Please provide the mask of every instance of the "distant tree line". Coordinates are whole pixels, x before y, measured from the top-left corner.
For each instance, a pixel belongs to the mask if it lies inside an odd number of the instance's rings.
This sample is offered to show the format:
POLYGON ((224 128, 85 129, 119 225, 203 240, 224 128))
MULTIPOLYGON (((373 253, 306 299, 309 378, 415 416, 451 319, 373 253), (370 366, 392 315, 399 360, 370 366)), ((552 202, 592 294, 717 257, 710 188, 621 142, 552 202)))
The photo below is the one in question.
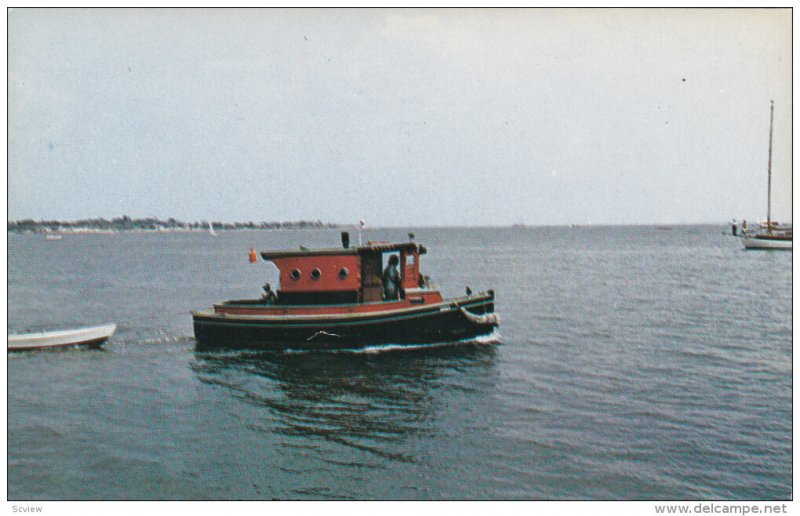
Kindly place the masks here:
POLYGON ((251 222, 237 222, 203 221, 185 222, 170 218, 166 220, 162 220, 155 218, 134 218, 125 215, 109 220, 102 218, 85 219, 74 221, 39 220, 27 219, 12 221, 8 221, 8 232, 35 232, 75 231, 83 229, 109 231, 164 230, 207 230, 210 223, 215 230, 260 229, 305 229, 340 228, 340 224, 324 223, 319 220, 315 221, 251 222))

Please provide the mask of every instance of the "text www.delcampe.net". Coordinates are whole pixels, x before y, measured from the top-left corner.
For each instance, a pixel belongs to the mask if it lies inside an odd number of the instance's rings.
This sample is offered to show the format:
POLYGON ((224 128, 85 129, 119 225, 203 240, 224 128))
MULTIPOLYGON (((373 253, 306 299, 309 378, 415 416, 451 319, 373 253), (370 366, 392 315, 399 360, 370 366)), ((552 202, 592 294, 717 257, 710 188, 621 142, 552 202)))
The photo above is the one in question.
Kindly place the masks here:
POLYGON ((698 503, 694 504, 664 504, 654 505, 656 514, 738 514, 742 515, 753 514, 786 514, 788 510, 787 504, 726 504, 704 503, 698 503))

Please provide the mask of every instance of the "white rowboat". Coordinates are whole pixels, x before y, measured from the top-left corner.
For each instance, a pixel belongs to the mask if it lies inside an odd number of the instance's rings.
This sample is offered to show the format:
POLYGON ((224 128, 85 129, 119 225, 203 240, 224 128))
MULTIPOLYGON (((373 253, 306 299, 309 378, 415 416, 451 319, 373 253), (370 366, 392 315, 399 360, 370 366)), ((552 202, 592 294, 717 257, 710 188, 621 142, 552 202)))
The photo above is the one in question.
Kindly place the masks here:
POLYGON ((112 336, 116 329, 116 324, 112 323, 105 325, 72 329, 17 333, 8 333, 7 351, 21 351, 82 346, 99 347, 112 336))

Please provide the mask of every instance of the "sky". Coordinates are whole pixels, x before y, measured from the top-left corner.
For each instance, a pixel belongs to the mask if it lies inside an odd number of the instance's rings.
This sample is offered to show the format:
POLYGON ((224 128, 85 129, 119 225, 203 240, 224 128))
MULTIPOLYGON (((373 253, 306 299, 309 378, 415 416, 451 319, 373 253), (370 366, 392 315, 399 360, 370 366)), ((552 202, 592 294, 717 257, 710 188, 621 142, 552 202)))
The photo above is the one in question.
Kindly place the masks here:
POLYGON ((499 225, 719 223, 766 219, 770 100, 775 102, 772 166, 772 219, 791 220, 791 10, 777 9, 22 9, 8 12, 8 219, 65 220, 123 216, 231 222, 313 220, 381 226, 474 226, 499 225))

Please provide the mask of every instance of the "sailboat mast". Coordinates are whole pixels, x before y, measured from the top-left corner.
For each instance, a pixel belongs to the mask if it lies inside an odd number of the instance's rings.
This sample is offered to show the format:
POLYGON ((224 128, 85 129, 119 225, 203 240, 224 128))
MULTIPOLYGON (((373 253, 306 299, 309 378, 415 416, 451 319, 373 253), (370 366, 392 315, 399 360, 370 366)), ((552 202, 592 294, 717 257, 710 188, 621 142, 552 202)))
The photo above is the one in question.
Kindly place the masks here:
POLYGON ((774 101, 771 99, 770 120, 769 147, 768 166, 768 206, 767 219, 768 233, 772 233, 771 216, 771 173, 772 151, 773 118, 774 114, 774 101))

